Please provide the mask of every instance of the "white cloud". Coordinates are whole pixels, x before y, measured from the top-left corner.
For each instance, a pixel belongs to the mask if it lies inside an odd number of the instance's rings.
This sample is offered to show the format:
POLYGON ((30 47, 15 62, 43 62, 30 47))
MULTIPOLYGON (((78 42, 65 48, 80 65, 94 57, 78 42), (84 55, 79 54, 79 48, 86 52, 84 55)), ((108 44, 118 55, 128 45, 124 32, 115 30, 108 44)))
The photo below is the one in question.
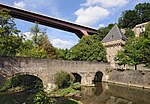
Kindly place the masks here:
POLYGON ((99 28, 104 27, 106 26, 103 24, 99 24, 99 28))
POLYGON ((102 20, 108 16, 109 15, 109 11, 108 10, 98 6, 93 6, 95 7, 91 6, 85 9, 83 8, 78 9, 75 13, 75 14, 77 17, 76 21, 75 22, 83 25, 87 25, 90 26, 100 21, 101 20, 102 20))
MULTIPOLYGON (((72 43, 68 41, 66 41, 59 39, 53 39, 51 42, 53 46, 59 48, 64 49, 68 48, 66 49, 70 49, 75 43, 72 43)), ((22 37, 26 40, 29 40, 27 39, 31 40, 33 36, 34 35, 30 32, 27 32, 23 33, 24 37, 22 37)))
POLYGON ((30 32, 26 32, 22 34, 24 35, 23 39, 24 37, 27 41, 27 39, 31 40, 33 36, 34 35, 30 32))
POLYGON ((26 4, 22 1, 18 1, 20 2, 14 2, 14 6, 20 8, 25 8, 26 4))
POLYGON ((14 3, 14 6, 21 8, 24 8, 32 11, 46 14, 49 14, 53 16, 59 16, 60 14, 58 10, 56 1, 54 0, 48 0, 48 2, 45 0, 22 0, 18 2, 14 1, 13 5, 14 3))
POLYGON ((66 41, 59 39, 53 39, 55 40, 51 40, 53 41, 51 42, 54 47, 65 49, 68 48, 69 49, 75 44, 68 42, 70 41, 66 41))
POLYGON ((128 2, 129 4, 129 0, 87 0, 87 2, 83 4, 81 4, 81 6, 85 6, 96 5, 100 5, 104 7, 118 7, 126 5, 128 2))

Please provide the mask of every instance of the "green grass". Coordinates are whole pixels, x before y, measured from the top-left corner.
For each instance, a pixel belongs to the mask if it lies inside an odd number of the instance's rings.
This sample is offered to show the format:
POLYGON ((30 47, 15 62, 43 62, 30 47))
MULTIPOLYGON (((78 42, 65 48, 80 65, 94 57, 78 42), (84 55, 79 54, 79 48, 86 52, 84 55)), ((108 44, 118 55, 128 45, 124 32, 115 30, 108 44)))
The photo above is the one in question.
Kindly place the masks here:
POLYGON ((70 87, 69 88, 59 89, 52 93, 53 94, 55 94, 57 96, 64 96, 70 93, 79 93, 81 91, 73 89, 70 87))
POLYGON ((80 103, 76 100, 72 99, 68 99, 64 101, 63 104, 78 104, 80 103))

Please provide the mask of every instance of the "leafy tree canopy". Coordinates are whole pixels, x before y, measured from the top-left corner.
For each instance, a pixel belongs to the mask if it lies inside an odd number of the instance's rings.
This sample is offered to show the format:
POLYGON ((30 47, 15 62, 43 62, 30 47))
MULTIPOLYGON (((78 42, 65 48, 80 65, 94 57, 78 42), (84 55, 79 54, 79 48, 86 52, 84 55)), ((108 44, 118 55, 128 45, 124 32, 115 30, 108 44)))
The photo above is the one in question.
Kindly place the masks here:
POLYGON ((118 23, 119 27, 124 28, 132 28, 139 23, 140 23, 140 17, 137 12, 134 11, 136 10, 130 10, 123 12, 121 17, 120 17, 118 21, 119 21, 119 25, 118 23))
POLYGON ((21 46, 21 51, 16 55, 20 56, 30 57, 37 58, 54 58, 56 57, 56 53, 54 48, 50 42, 46 34, 46 30, 42 31, 39 27, 37 23, 36 22, 35 27, 34 25, 31 29, 31 35, 33 35, 31 40, 25 40, 23 43, 22 48, 21 46))
POLYGON ((23 40, 22 36, 19 36, 19 30, 17 30, 16 24, 15 24, 13 20, 15 20, 9 15, 9 11, 5 9, 1 9, 0 12, 0 54, 3 55, 11 56, 15 56, 16 54, 19 50, 22 44, 22 38, 23 40))
POLYGON ((149 48, 150 44, 150 22, 149 22, 146 27, 146 31, 140 36, 142 37, 133 37, 128 39, 124 47, 123 46, 123 50, 118 53, 115 58, 115 60, 119 63, 117 64, 124 65, 122 64, 134 65, 135 67, 135 69, 137 69, 137 65, 140 64, 144 64, 148 67, 150 67, 150 46, 149 48))
POLYGON ((128 27, 125 31, 125 34, 127 38, 134 38, 135 36, 134 32, 130 29, 128 27))
POLYGON ((79 43, 70 49, 68 55, 67 53, 67 58, 71 60, 87 61, 93 61, 102 62, 100 61, 106 62, 106 52, 105 48, 101 42, 100 41, 97 35, 92 35, 94 36, 84 36, 79 42, 79 43))
POLYGON ((150 3, 140 3, 136 5, 134 9, 135 10, 127 10, 123 12, 121 17, 118 19, 119 27, 124 28, 130 28, 130 29, 134 27, 135 27, 135 25, 146 22, 150 21, 150 3))
POLYGON ((117 63, 121 65, 126 64, 135 66, 135 69, 137 69, 137 65, 142 63, 141 61, 143 57, 143 54, 141 52, 141 48, 142 44, 139 38, 130 38, 130 40, 129 38, 127 42, 126 40, 126 43, 123 49, 123 51, 120 51, 117 55, 115 59, 115 60, 119 62, 117 63))

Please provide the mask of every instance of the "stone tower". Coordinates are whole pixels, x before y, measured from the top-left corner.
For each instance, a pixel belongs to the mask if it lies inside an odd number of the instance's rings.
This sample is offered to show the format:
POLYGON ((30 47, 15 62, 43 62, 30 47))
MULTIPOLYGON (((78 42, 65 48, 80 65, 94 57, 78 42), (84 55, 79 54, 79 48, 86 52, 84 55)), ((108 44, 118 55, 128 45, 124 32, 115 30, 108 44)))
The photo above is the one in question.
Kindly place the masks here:
POLYGON ((122 33, 116 24, 114 26, 105 37, 102 41, 103 45, 106 47, 107 57, 108 62, 112 65, 111 66, 115 67, 115 63, 114 58, 118 52, 118 51, 122 50, 122 47, 125 43, 126 36, 122 33))

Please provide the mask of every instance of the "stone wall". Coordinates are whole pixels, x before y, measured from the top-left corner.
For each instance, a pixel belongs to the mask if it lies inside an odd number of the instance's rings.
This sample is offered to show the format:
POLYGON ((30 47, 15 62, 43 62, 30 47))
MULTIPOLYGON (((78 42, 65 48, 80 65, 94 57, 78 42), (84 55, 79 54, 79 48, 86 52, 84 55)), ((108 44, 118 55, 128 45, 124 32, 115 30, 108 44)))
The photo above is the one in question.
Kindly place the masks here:
POLYGON ((108 77, 108 82, 114 83, 127 85, 129 86, 133 86, 145 88, 150 88, 150 70, 142 70, 144 71, 140 70, 128 70, 122 71, 124 70, 111 70, 113 71, 109 71, 107 74, 109 78, 108 77))
POLYGON ((106 68, 111 68, 109 64, 107 63, 92 62, 76 61, 69 61, 50 59, 37 59, 21 57, 8 57, 0 56, 0 73, 5 77, 10 77, 14 75, 19 73, 24 74, 31 74, 36 76, 43 80, 44 84, 53 83, 54 74, 62 70, 66 71, 70 73, 77 73, 82 77, 81 82, 82 85, 90 85, 94 84, 92 82, 94 78, 96 72, 99 71, 103 73, 103 75, 104 75, 102 80, 104 81, 108 78, 105 78, 105 72, 106 68))
POLYGON ((96 73, 97 72, 99 71, 103 73, 102 81, 115 83, 128 85, 130 86, 134 86, 141 87, 150 88, 150 70, 115 70, 107 63, 92 62, 76 61, 69 61, 50 59, 38 59, 19 57, 8 57, 0 56, 0 82, 1 84, 3 79, 4 81, 4 78, 8 78, 14 75, 19 73, 22 74, 29 74, 34 75, 40 78, 40 79, 44 81, 42 82, 46 85, 50 83, 53 83, 54 74, 62 70, 66 71, 70 73, 75 73, 79 74, 82 78, 81 80, 81 84, 86 86, 93 85, 93 81, 96 73))

